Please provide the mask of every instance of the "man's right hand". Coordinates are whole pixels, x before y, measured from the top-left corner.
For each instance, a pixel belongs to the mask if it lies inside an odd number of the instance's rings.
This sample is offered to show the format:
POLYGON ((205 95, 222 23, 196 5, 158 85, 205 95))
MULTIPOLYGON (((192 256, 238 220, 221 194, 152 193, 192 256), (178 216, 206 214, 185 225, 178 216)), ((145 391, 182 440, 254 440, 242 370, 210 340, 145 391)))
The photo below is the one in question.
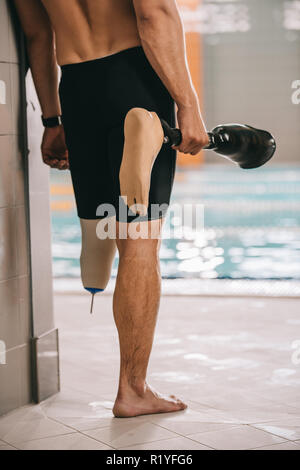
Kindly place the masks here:
POLYGON ((182 142, 177 146, 171 147, 185 154, 197 155, 203 148, 209 144, 209 138, 203 121, 201 115, 199 108, 198 101, 195 104, 189 107, 185 106, 178 106, 177 116, 178 126, 182 134, 182 142))
POLYGON ((51 128, 45 128, 41 148, 42 156, 44 163, 48 165, 52 168, 55 168, 61 170, 65 170, 69 168, 68 151, 65 140, 65 136, 64 129, 62 125, 51 128))

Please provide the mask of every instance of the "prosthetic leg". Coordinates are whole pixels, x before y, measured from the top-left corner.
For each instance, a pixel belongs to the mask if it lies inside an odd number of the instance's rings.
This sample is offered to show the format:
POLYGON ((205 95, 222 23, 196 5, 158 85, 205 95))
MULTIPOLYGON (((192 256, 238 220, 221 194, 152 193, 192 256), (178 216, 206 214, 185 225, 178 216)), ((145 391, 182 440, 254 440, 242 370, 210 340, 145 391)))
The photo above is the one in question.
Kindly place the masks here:
POLYGON ((92 314, 94 297, 96 293, 104 291, 110 278, 112 266, 116 251, 116 243, 114 239, 99 239, 97 236, 97 224, 102 222, 97 220, 80 219, 82 235, 82 247, 80 259, 81 273, 82 282, 85 289, 92 294, 92 299, 90 312, 92 314))

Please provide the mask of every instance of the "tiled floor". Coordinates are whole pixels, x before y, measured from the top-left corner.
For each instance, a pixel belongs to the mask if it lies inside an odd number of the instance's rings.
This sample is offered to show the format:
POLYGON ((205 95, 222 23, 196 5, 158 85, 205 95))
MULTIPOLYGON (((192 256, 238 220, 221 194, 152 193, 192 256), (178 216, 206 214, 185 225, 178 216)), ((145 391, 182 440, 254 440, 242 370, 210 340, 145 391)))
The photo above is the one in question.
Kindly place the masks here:
POLYGON ((111 412, 116 390, 119 365, 119 354, 116 332, 111 311, 111 297, 107 295, 96 298, 94 316, 89 315, 89 297, 81 296, 56 295, 56 321, 60 334, 62 392, 39 405, 25 407, 0 418, 0 450, 21 449, 161 449, 169 450, 250 449, 279 449, 300 450, 300 353, 293 349, 293 342, 300 339, 300 300, 292 299, 181 297, 163 296, 156 338, 149 370, 149 381, 162 392, 177 394, 188 402, 189 408, 183 412, 126 419, 114 419, 111 412))

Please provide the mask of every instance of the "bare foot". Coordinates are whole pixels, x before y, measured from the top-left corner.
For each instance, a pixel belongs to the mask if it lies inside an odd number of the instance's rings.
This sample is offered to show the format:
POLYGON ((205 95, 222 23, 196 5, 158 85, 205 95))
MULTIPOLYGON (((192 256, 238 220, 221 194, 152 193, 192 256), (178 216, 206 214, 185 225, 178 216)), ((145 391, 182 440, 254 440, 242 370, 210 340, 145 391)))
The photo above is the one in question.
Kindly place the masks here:
POLYGON ((125 202, 134 214, 146 215, 147 211, 152 167, 163 143, 164 133, 159 118, 155 112, 150 112, 142 108, 132 108, 127 114, 125 119, 124 128, 125 141, 119 177, 120 181, 121 196, 128 199, 125 202))
POLYGON ((143 393, 137 393, 130 389, 128 393, 124 393, 116 399, 113 409, 113 413, 115 417, 123 418, 149 414, 164 413, 174 412, 186 409, 187 405, 173 395, 168 396, 158 393, 147 384, 146 383, 143 393))

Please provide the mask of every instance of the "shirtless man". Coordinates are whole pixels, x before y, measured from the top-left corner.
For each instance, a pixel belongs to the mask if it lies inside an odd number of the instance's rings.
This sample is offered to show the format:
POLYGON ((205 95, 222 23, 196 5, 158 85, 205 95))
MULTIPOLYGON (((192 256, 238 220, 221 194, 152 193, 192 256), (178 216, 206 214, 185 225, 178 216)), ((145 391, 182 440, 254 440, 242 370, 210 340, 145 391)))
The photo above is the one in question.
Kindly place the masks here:
MULTIPOLYGON (((126 120, 128 136, 136 129, 137 134, 153 142, 153 149, 162 138, 161 129, 158 125, 158 116, 175 125, 175 102, 177 106, 177 121, 182 134, 182 143, 177 147, 164 147, 153 159, 152 175, 148 175, 149 183, 149 198, 145 205, 168 203, 172 187, 175 167, 176 150, 195 155, 208 144, 208 138, 187 65, 183 29, 175 0, 14 0, 26 38, 31 69, 43 116, 45 128, 42 144, 43 161, 51 167, 63 170, 70 167, 80 221, 97 219, 96 210, 100 203, 115 203, 120 193, 119 175, 124 143, 122 128, 126 120), (61 68, 62 78, 58 85, 58 64, 61 68), (62 125, 57 117, 62 115, 62 125)), ((174 396, 165 396, 153 390, 146 380, 146 373, 152 345, 160 298, 159 237, 143 239, 119 238, 115 241, 119 252, 119 267, 113 303, 115 321, 118 329, 121 357, 119 387, 113 410, 114 416, 125 417, 183 410, 187 406, 174 396)), ((143 169, 129 163, 122 173, 127 193, 139 178, 143 169)), ((142 224, 159 233, 164 214, 156 218, 147 213, 142 224)), ((142 202, 148 197, 142 186, 134 202, 142 202)), ((121 222, 117 215, 117 225, 121 222)))

